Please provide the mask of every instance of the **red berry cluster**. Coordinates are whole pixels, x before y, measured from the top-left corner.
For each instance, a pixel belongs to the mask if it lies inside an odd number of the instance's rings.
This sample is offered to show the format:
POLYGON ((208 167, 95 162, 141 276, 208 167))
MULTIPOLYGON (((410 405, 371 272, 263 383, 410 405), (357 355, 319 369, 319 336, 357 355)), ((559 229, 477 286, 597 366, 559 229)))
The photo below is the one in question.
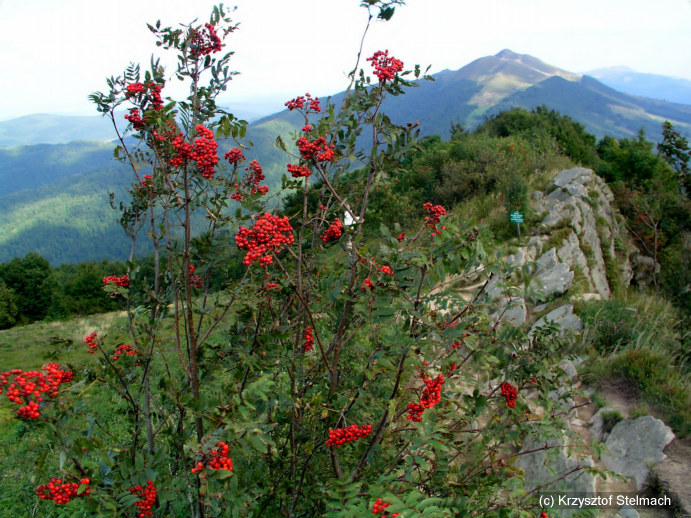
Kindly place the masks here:
POLYGON ((403 70, 403 62, 393 57, 388 57, 388 50, 383 51, 378 51, 371 57, 366 60, 370 61, 374 69, 374 75, 378 77, 381 83, 385 83, 386 81, 394 79, 395 75, 403 70))
POLYGON ((113 361, 118 361, 121 355, 133 356, 137 356, 141 355, 141 351, 135 349, 130 345, 124 345, 124 344, 117 347, 113 355, 113 361))
POLYGON ((295 178, 305 177, 309 177, 311 175, 311 171, 306 167, 299 165, 288 164, 287 167, 288 172, 292 174, 290 175, 295 178))
POLYGON ((514 408, 516 405, 516 401, 518 392, 516 387, 512 386, 509 382, 503 382, 501 385, 501 394, 504 398, 508 407, 514 408))
POLYGON ((131 123, 135 130, 141 130, 144 126, 144 121, 138 108, 130 108, 128 114, 124 115, 124 119, 131 123))
POLYGON ((189 267, 190 285, 191 286, 195 288, 201 288, 202 284, 202 280, 201 277, 195 274, 195 267, 191 264, 187 266, 189 267))
POLYGON ((108 276, 103 278, 103 283, 105 287, 111 284, 114 284, 120 287, 126 288, 129 287, 130 281, 127 274, 120 277, 116 276, 108 276))
POLYGON ((386 514, 384 510, 392 504, 383 501, 382 498, 378 498, 376 502, 374 503, 373 507, 373 511, 372 511, 374 515, 381 515, 381 518, 393 518, 397 517, 401 513, 394 513, 390 515, 386 514))
MULTIPOLYGON (((233 471, 232 460, 228 455, 229 451, 229 447, 227 443, 221 441, 216 444, 216 448, 212 449, 208 454, 203 454, 205 458, 209 457, 208 464, 210 470, 222 470, 233 471)), ((200 461, 190 470, 194 474, 200 472, 204 467, 204 462, 200 461)))
POLYGON ((305 96, 299 96, 285 103, 285 106, 291 111, 295 109, 304 109, 305 104, 309 104, 309 106, 305 113, 309 113, 311 111, 316 113, 320 113, 321 109, 318 97, 313 97, 308 93, 306 93, 305 96))
POLYGON ((142 129, 145 125, 146 119, 141 112, 151 109, 158 111, 163 108, 163 101, 161 95, 162 85, 154 82, 150 82, 145 85, 141 83, 137 82, 128 85, 125 90, 125 95, 126 99, 136 98, 139 107, 129 109, 129 113, 123 117, 129 121, 136 130, 142 129))
POLYGON ((326 446, 331 446, 338 447, 361 438, 367 437, 371 433, 372 425, 364 425, 360 426, 353 424, 344 429, 330 429, 329 434, 329 438, 326 442, 326 446))
POLYGON ((209 464, 209 468, 213 470, 222 470, 233 471, 232 460, 228 455, 229 451, 229 447, 227 443, 221 441, 216 444, 216 448, 211 450, 209 454, 210 458, 209 464))
POLYGON ((86 487, 80 495, 78 492, 80 485, 90 485, 90 479, 86 478, 81 479, 79 483, 71 482, 67 482, 63 483, 61 478, 53 477, 48 484, 38 486, 36 490, 37 496, 41 499, 48 500, 52 500, 59 505, 65 505, 72 499, 76 497, 82 497, 90 494, 90 488, 86 487))
POLYGON ((89 350, 88 352, 92 354, 96 352, 99 346, 98 341, 97 333, 93 332, 85 338, 84 342, 89 346, 89 350))
POLYGON ((214 138, 213 131, 199 124, 196 128, 198 136, 194 142, 194 148, 191 153, 190 158, 197 161, 197 169, 201 172, 203 177, 208 178, 213 178, 214 174, 214 166, 218 163, 217 148, 217 143, 214 138))
POLYGON ((334 222, 332 223, 321 237, 322 241, 326 243, 329 242, 338 240, 341 236, 343 231, 343 226, 339 218, 335 218, 334 222))
POLYGON ((420 421, 425 410, 433 407, 441 401, 441 393, 442 387, 445 381, 443 374, 439 374, 435 379, 428 378, 424 380, 426 387, 422 392, 422 396, 419 403, 415 403, 411 402, 408 406, 408 414, 406 418, 416 422, 420 421))
POLYGON ((333 146, 329 145, 326 141, 324 137, 320 137, 310 142, 306 137, 300 137, 297 141, 297 145, 302 158, 307 161, 320 162, 329 162, 333 161, 335 155, 333 146))
POLYGON ((314 340, 311 326, 309 326, 305 329, 304 336, 304 342, 302 348, 305 353, 313 349, 314 347, 314 340))
POLYGON ((234 148, 224 154, 224 158, 231 164, 236 164, 245 160, 246 158, 243 153, 241 149, 237 148, 234 148))
POLYGON ((72 381, 74 374, 70 371, 63 371, 57 363, 48 363, 42 369, 45 373, 38 371, 29 371, 25 372, 20 369, 16 369, 0 373, 0 395, 7 384, 6 395, 10 401, 22 406, 17 411, 17 417, 24 419, 36 419, 40 416, 39 405, 44 399, 44 395, 51 397, 57 397, 60 384, 72 381), (15 376, 10 382, 10 376, 15 376))
POLYGON ((139 184, 134 188, 138 191, 151 191, 153 188, 153 175, 143 175, 143 176, 139 184))
POLYGON ((129 98, 145 92, 145 88, 142 83, 136 82, 138 83, 133 83, 129 84, 126 88, 126 97, 129 98))
MULTIPOLYGON (((434 236, 441 233, 441 231, 437 229, 437 224, 441 223, 440 222, 440 217, 446 215, 446 209, 440 205, 434 205, 428 202, 423 205, 423 209, 427 210, 430 215, 425 218, 426 223, 433 231, 431 235, 434 236)), ((445 227, 442 227, 443 230, 445 227)))
POLYGON ((153 481, 147 479, 147 484, 145 488, 139 485, 130 488, 130 493, 141 497, 141 500, 135 502, 134 504, 137 509, 139 518, 153 517, 153 510, 157 497, 157 493, 153 481))
POLYGON ((237 247, 248 250, 243 261, 243 265, 250 265, 258 261, 261 266, 267 266, 273 263, 272 253, 278 254, 284 246, 294 243, 293 230, 286 215, 283 218, 267 213, 257 219, 252 230, 241 226, 235 238, 237 247))
MULTIPOLYGON (((175 150, 175 155, 167 162, 173 167, 180 167, 186 159, 190 159, 197 162, 197 168, 205 178, 213 178, 215 165, 218 163, 217 148, 217 143, 214 138, 213 131, 200 124, 195 128, 198 135, 194 142, 194 146, 184 140, 183 134, 180 131, 171 142, 172 145, 175 150)), ((162 137, 157 134, 156 137, 160 139, 162 137)))
POLYGON ((361 286, 361 288, 364 292, 368 287, 372 292, 374 289, 374 285, 370 277, 367 277, 364 282, 364 285, 361 286))
POLYGON ((191 48, 190 53, 194 58, 221 51, 222 47, 221 41, 213 25, 206 23, 203 28, 194 30, 191 34, 191 48))
MULTIPOLYGON (((455 350, 459 348, 463 344, 462 340, 460 341, 455 341, 450 347, 451 350, 455 350)), ((459 324, 456 322, 452 323, 454 324, 449 324, 449 327, 455 327, 459 324)), ((462 335, 462 339, 464 339, 468 337, 469 336, 466 332, 462 335)))
POLYGON ((267 185, 259 186, 260 182, 266 178, 261 167, 257 160, 252 160, 249 165, 245 170, 248 171, 243 181, 244 184, 250 187, 250 194, 253 195, 258 192, 265 196, 269 189, 267 185))
POLYGON ((380 268, 380 272, 381 272, 388 275, 393 275, 394 273, 392 269, 389 266, 385 265, 380 268))

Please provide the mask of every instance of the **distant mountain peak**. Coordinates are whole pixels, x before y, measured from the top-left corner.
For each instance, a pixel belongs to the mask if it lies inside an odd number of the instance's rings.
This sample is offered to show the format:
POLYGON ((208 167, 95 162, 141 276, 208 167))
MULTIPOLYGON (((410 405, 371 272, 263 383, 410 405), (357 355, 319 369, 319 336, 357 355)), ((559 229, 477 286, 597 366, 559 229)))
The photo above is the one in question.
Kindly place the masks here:
POLYGON ((518 60, 523 56, 509 49, 503 49, 503 50, 496 54, 495 57, 502 58, 500 59, 518 60))
POLYGON ((470 104, 483 108, 495 105, 503 99, 517 92, 531 87, 547 79, 558 76, 570 81, 580 81, 581 76, 547 64, 536 58, 527 54, 520 54, 508 49, 504 49, 493 56, 487 56, 476 60, 458 71, 459 76, 479 83, 483 88, 470 100, 470 104))

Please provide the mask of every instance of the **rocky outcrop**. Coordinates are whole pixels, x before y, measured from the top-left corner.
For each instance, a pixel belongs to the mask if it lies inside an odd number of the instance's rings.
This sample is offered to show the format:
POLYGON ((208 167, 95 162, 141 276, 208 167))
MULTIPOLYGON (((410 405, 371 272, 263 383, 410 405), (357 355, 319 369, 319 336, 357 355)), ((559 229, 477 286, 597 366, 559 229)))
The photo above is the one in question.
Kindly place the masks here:
POLYGON ((651 465, 661 462, 665 457, 663 450, 675 437, 671 429, 661 421, 651 416, 646 416, 631 420, 623 420, 616 424, 608 436, 605 445, 608 451, 601 459, 606 467, 618 474, 635 478, 639 491, 648 478, 651 465))

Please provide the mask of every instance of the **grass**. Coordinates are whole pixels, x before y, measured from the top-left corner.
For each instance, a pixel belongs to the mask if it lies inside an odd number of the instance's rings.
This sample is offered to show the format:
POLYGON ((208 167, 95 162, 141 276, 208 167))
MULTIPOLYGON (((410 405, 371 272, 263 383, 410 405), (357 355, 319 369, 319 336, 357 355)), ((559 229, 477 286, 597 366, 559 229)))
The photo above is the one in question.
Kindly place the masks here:
POLYGON ((577 309, 583 320, 586 331, 583 336, 583 343, 591 351, 591 358, 585 373, 586 381, 593 385, 598 385, 610 379, 622 379, 627 381, 639 396, 641 405, 637 411, 642 414, 650 412, 666 422, 678 436, 688 436, 691 432, 691 376, 688 372, 678 337, 676 312, 670 304, 659 298, 629 291, 627 300, 613 300, 578 304, 577 309))
POLYGON ((56 360, 73 364, 83 363, 89 357, 83 338, 94 331, 100 336, 107 334, 116 341, 127 342, 127 320, 124 312, 113 312, 104 314, 78 318, 66 321, 40 322, 25 326, 0 331, 0 363, 11 368, 20 367, 25 370, 38 369, 48 360, 56 360))

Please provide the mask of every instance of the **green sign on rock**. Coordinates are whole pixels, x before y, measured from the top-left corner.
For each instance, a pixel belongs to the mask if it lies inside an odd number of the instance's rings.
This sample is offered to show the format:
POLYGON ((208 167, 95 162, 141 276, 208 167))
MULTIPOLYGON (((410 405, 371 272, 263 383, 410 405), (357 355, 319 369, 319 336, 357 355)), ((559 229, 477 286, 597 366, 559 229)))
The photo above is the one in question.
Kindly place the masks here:
POLYGON ((519 212, 515 211, 517 212, 511 212, 510 215, 510 221, 516 223, 522 223, 524 222, 523 217, 523 213, 519 212))

